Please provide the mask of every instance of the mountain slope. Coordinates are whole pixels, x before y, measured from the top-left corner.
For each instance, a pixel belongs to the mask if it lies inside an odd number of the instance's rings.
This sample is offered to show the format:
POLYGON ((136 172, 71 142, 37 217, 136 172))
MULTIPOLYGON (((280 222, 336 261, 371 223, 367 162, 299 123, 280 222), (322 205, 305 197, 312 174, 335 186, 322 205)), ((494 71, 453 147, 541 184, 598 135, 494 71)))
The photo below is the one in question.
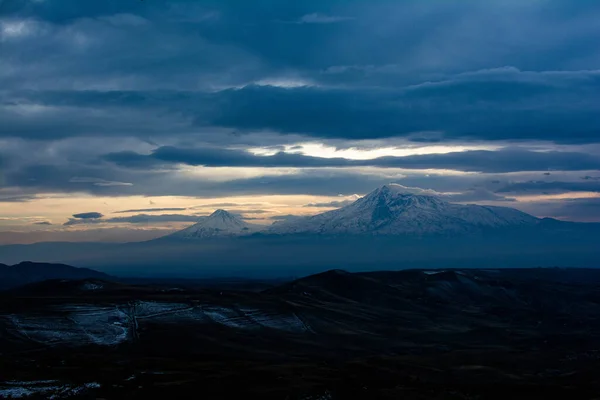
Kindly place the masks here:
POLYGON ((78 268, 62 264, 39 263, 29 262, 22 262, 18 264, 11 266, 0 264, 0 290, 36 282, 39 282, 51 279, 86 279, 90 278, 99 279, 110 279, 109 275, 94 270, 83 268, 78 268))
POLYGON ((189 239, 198 238, 229 237, 247 235, 257 231, 259 227, 247 223, 240 218, 224 210, 219 209, 209 216, 201 220, 197 223, 187 228, 169 235, 170 238, 189 239))
POLYGON ((537 224, 539 219, 512 208, 471 205, 464 205, 449 203, 433 196, 417 195, 406 193, 403 186, 390 184, 377 189, 366 196, 345 207, 313 216, 275 225, 269 229, 269 233, 276 234, 365 234, 382 235, 448 233, 465 233, 485 228, 496 228, 537 224))

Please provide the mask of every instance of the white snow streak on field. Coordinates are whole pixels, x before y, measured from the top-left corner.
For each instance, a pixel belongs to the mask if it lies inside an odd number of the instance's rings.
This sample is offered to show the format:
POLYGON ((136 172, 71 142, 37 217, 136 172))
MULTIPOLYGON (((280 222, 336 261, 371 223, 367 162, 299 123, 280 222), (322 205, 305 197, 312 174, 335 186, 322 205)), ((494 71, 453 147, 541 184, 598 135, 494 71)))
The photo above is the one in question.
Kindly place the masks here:
POLYGON ((235 310, 230 308, 226 308, 215 306, 203 306, 202 311, 213 321, 220 324, 231 327, 241 329, 250 329, 255 328, 250 320, 240 313, 235 310))
POLYGON ((136 304, 136 318, 148 318, 164 314, 170 314, 182 311, 187 311, 194 308, 188 304, 178 303, 158 302, 154 302, 144 301, 136 304))
POLYGON ((81 385, 63 384, 53 380, 47 381, 30 381, 26 382, 20 381, 14 381, 0 382, 0 398, 25 398, 35 395, 40 396, 44 396, 49 399, 57 399, 66 398, 81 394, 88 390, 99 388, 101 385, 95 382, 86 383, 81 385))
POLYGON ((155 321, 161 323, 215 323, 237 329, 257 329, 266 328, 294 332, 305 332, 311 330, 294 313, 284 314, 274 311, 268 311, 252 308, 224 307, 209 304, 199 305, 176 303, 144 301, 133 304, 125 304, 118 306, 98 306, 77 304, 50 308, 51 313, 43 314, 17 314, 0 316, 8 322, 8 331, 17 334, 35 342, 47 345, 81 345, 92 344, 108 346, 120 344, 132 338, 134 326, 145 321, 155 321))
POLYGON ((285 315, 268 313, 257 309, 240 309, 249 319, 262 326, 269 328, 294 332, 302 332, 307 331, 307 327, 305 325, 295 314, 285 315))
POLYGON ((85 306, 73 306, 62 309, 65 313, 47 316, 29 315, 11 315, 7 316, 14 330, 18 333, 36 342, 53 345, 65 343, 79 345, 88 344, 115 345, 128 340, 130 328, 130 318, 126 313, 115 307, 106 308, 85 306))

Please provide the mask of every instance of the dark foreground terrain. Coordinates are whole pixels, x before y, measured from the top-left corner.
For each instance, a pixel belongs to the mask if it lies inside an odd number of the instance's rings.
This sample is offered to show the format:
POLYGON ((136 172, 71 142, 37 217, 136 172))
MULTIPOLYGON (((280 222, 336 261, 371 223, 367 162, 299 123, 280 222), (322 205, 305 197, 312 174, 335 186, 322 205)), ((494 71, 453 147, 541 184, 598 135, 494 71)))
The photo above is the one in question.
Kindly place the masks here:
POLYGON ((247 399, 516 399, 549 398, 589 399, 600 397, 600 270, 566 269, 526 269, 478 270, 452 270, 351 273, 335 270, 258 290, 228 284, 228 289, 115 283, 99 279, 45 281, 5 292, 0 298, 0 397, 141 399, 158 398, 247 399))

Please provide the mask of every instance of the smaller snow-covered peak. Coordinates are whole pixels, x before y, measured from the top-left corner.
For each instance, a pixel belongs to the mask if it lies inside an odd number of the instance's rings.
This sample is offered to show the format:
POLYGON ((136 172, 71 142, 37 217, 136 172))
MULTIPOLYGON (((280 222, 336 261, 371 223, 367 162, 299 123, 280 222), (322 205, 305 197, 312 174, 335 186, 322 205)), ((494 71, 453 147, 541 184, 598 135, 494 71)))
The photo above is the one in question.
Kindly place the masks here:
POLYGON ((232 214, 222 209, 218 209, 209 216, 198 223, 204 226, 208 226, 221 229, 227 229, 231 228, 242 227, 247 224, 237 215, 232 214))
POLYGON ((238 216, 221 209, 218 209, 209 216, 204 218, 197 223, 181 231, 172 234, 172 237, 185 238, 202 238, 226 236, 238 236, 247 235, 257 231, 259 227, 247 223, 238 216))
POLYGON ((231 223, 235 224, 244 223, 239 216, 232 214, 227 211, 222 209, 218 209, 205 219, 205 223, 207 221, 219 222, 220 221, 225 224, 231 223))

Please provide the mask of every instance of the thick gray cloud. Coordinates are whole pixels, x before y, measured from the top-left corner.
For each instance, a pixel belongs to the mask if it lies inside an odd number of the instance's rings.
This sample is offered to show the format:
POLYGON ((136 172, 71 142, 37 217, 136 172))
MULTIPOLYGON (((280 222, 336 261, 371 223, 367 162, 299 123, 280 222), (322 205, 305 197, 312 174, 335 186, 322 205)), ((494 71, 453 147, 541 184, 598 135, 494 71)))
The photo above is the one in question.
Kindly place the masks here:
POLYGON ((513 139, 553 140, 557 142, 597 142, 600 123, 595 116, 600 112, 597 94, 600 88, 600 73, 583 74, 580 80, 553 74, 541 81, 501 80, 487 80, 474 73, 475 79, 444 82, 437 84, 424 84, 402 89, 329 89, 308 87, 293 89, 269 87, 249 87, 239 90, 232 90, 215 95, 215 102, 225 104, 222 110, 214 110, 215 119, 206 120, 201 114, 196 118, 196 123, 230 127, 238 129, 267 129, 292 133, 300 132, 319 137, 365 139, 399 136, 410 136, 416 132, 439 131, 444 139, 470 139, 509 140, 513 139))
POLYGON ((365 1, 340 2, 335 0, 311 1, 293 4, 264 0, 250 7, 238 1, 140 2, 124 5, 82 6, 69 2, 17 2, 2 17, 3 51, 7 56, 0 73, 0 82, 5 89, 0 102, 0 135, 47 139, 77 135, 133 135, 147 137, 190 134, 199 129, 227 126, 240 131, 263 129, 322 137, 364 138, 406 136, 423 131, 440 131, 445 139, 541 139, 562 142, 597 142, 598 120, 598 73, 600 58, 596 50, 600 9, 596 3, 561 0, 524 5, 515 1, 495 0, 480 4, 475 2, 365 1), (283 21, 305 22, 294 25, 283 21))
POLYGON ((11 105, 16 94, 12 94, 1 103, 0 114, 6 122, 0 130, 0 135, 39 138, 53 138, 74 135, 132 135, 146 137, 159 137, 165 134, 182 134, 218 127, 232 128, 239 132, 268 130, 289 134, 298 133, 320 138, 365 139, 405 137, 423 140, 418 132, 439 132, 436 140, 550 140, 562 143, 582 143, 597 142, 600 123, 596 117, 599 112, 600 71, 548 72, 522 72, 508 67, 497 70, 479 71, 450 77, 444 80, 402 87, 380 88, 278 87, 266 85, 254 85, 214 92, 96 91, 72 91, 18 92, 22 104, 11 105), (41 106, 43 112, 28 111, 41 106))
POLYGON ((351 160, 343 158, 324 158, 279 152, 271 156, 259 156, 240 150, 231 150, 216 148, 191 148, 159 147, 147 156, 129 152, 124 152, 107 154, 104 159, 125 167, 152 166, 162 168, 164 164, 175 163, 213 167, 231 166, 236 167, 349 167, 370 166, 415 169, 449 169, 462 171, 495 172, 537 171, 550 170, 600 170, 600 156, 585 153, 549 151, 543 152, 526 150, 515 148, 508 148, 495 151, 473 151, 394 157, 390 156, 367 160, 351 160))

